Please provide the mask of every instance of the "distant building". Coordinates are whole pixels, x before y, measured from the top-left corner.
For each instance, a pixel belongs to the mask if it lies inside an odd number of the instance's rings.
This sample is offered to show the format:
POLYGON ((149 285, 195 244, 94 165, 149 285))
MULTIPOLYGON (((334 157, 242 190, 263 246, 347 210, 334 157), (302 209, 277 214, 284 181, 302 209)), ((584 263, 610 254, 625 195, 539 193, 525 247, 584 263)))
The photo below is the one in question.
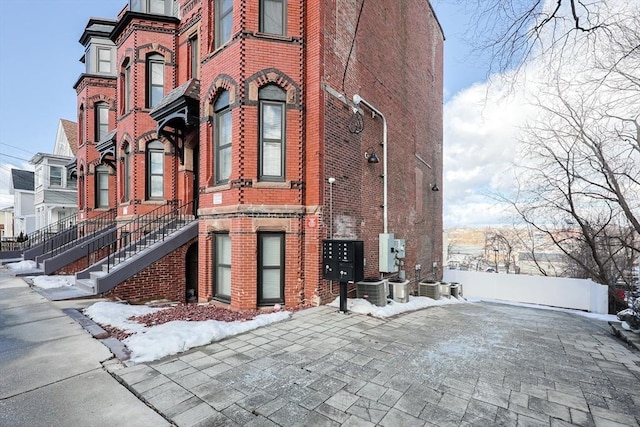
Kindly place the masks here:
POLYGON ((11 239, 14 237, 14 224, 13 205, 8 207, 2 208, 0 210, 0 240, 11 239))
POLYGON ((17 237, 22 233, 26 236, 36 230, 36 226, 34 202, 34 172, 20 169, 11 169, 11 173, 9 193, 14 196, 14 220, 13 235, 17 237))
POLYGON ((35 191, 34 203, 35 213, 35 226, 37 230, 56 223, 61 220, 77 213, 77 181, 75 175, 68 175, 66 166, 74 157, 77 151, 77 123, 62 119, 59 123, 53 154, 38 153, 29 160, 34 165, 35 191))

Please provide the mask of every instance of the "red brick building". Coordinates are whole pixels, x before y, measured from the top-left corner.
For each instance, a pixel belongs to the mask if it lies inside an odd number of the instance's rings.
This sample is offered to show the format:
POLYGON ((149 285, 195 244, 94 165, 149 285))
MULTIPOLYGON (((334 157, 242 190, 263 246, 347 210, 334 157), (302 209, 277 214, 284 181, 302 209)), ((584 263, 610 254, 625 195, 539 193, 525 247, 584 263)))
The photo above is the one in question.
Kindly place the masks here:
POLYGON ((388 232, 407 243, 403 268, 409 280, 439 276, 442 259, 442 195, 437 190, 442 178, 443 33, 428 1, 366 2, 362 0, 303 1, 299 0, 130 0, 116 19, 90 19, 81 38, 87 70, 77 81, 79 137, 77 164, 80 220, 117 207, 117 223, 124 224, 169 203, 184 206, 198 221, 198 236, 110 291, 125 298, 183 298, 188 287, 200 301, 218 300, 235 308, 251 308, 278 303, 291 307, 303 303, 326 303, 339 288, 322 277, 322 240, 328 238, 364 240, 365 276, 386 276, 378 265, 379 233, 388 232), (354 93, 366 100, 355 106, 354 93), (381 145, 386 121, 387 145, 381 145))

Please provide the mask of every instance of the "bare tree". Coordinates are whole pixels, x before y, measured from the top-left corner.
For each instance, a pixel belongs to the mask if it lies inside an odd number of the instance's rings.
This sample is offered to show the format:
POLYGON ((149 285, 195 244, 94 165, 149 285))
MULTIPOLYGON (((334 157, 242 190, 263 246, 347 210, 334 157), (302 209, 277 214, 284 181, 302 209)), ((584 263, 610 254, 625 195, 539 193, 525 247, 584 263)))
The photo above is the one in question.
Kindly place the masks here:
MULTIPOLYGON (((640 90, 622 89, 608 91, 598 84, 595 91, 589 84, 592 80, 564 81, 558 77, 553 85, 538 94, 536 103, 539 113, 537 120, 529 122, 523 134, 521 156, 517 177, 519 192, 510 202, 522 221, 549 238, 559 250, 571 260, 567 273, 574 277, 585 277, 614 288, 617 282, 624 281, 633 259, 640 253, 638 238, 640 234, 640 146, 638 121, 640 116, 640 90)), ((629 79, 613 70, 611 78, 629 79)))
POLYGON ((585 40, 593 48, 603 39, 617 41, 622 33, 628 37, 621 41, 622 52, 619 59, 637 52, 640 48, 637 37, 628 34, 638 20, 640 12, 635 3, 616 0, 496 0, 492 1, 478 0, 449 0, 472 13, 474 21, 467 34, 469 42, 474 49, 490 55, 490 72, 503 72, 521 68, 528 60, 541 57, 553 58, 553 62, 559 67, 567 59, 582 61, 570 52, 575 41, 579 39, 585 40))

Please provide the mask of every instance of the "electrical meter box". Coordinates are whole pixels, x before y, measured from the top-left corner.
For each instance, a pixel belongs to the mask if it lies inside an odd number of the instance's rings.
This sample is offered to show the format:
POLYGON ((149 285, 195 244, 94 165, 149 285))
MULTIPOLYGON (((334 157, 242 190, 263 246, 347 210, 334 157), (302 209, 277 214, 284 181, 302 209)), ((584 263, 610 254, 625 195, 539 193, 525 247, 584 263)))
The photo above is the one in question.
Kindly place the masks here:
POLYGON ((405 244, 405 239, 394 239, 395 257, 399 259, 404 259, 405 257, 405 248, 406 242, 405 244))
POLYGON ((398 266, 395 259, 395 241, 393 233, 381 233, 379 236, 379 272, 392 273, 398 271, 398 266))
POLYGON ((334 280, 342 282, 355 281, 361 281, 364 277, 364 260, 363 241, 357 240, 323 240, 323 278, 327 280, 334 280))
POLYGON ((381 233, 379 236, 379 271, 387 273, 399 272, 399 264, 398 260, 405 258, 405 246, 406 244, 405 239, 395 239, 393 233, 381 233))

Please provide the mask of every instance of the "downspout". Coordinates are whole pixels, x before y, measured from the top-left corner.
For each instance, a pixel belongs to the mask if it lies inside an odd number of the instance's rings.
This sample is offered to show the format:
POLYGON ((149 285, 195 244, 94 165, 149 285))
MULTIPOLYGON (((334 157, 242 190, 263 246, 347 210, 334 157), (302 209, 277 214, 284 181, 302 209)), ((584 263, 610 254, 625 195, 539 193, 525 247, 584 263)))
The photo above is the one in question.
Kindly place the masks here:
POLYGON ((387 123, 383 114, 360 96, 359 94, 353 94, 353 103, 357 106, 361 103, 370 109, 374 118, 376 114, 382 118, 383 124, 383 181, 383 231, 386 235, 388 232, 388 199, 387 195, 388 191, 387 164, 387 123))

